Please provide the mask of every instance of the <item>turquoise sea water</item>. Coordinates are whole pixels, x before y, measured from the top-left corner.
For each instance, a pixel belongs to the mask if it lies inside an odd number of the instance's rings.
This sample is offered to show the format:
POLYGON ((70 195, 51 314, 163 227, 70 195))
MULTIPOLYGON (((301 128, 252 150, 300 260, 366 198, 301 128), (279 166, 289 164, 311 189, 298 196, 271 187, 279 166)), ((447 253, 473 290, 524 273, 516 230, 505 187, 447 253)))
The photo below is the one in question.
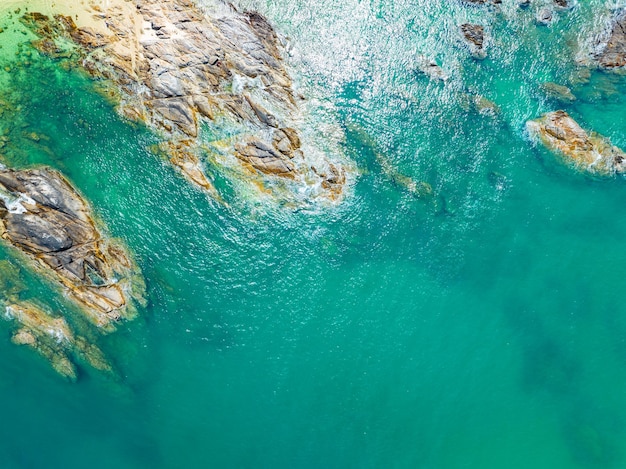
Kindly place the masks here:
MULTIPOLYGON (((87 78, 12 46, 28 37, 15 30, 1 6, 2 98, 15 110, 0 114, 0 129, 10 140, 0 151, 10 165, 48 164, 62 171, 90 201, 112 235, 122 238, 134 253, 147 281, 149 302, 138 320, 97 341, 118 368, 118 379, 82 367, 78 383, 66 383, 34 352, 10 344, 10 323, 0 323, 1 468, 353 467, 358 468, 626 468, 626 308, 624 304, 626 179, 598 179, 579 174, 527 139, 524 122, 548 110, 565 109, 584 126, 610 137, 614 144, 626 149, 626 78, 593 71, 588 83, 574 62, 580 47, 610 14, 608 2, 581 0, 548 28, 534 24, 535 7, 520 11, 513 0, 503 0, 501 11, 472 7, 450 0, 376 1, 243 1, 238 5, 265 13, 288 42, 290 71, 311 101, 313 119, 335 119, 347 134, 342 148, 360 173, 344 202, 336 207, 312 207, 297 212, 234 190, 227 176, 211 168, 230 205, 226 208, 191 187, 175 170, 148 150, 159 138, 120 119, 87 78), (457 25, 470 20, 485 25, 491 36, 486 61, 473 60, 458 38, 457 25), (382 160, 403 174, 433 186, 433 199, 417 200, 382 169, 382 160), (413 73, 418 53, 437 59, 452 78, 444 85, 413 73), (539 85, 547 80, 570 86, 578 101, 563 104, 545 96, 539 85), (499 112, 481 114, 472 101, 478 94, 497 104, 499 112)), ((37 279, 6 246, 0 246, 0 258, 21 266, 28 289, 20 294, 68 311, 71 307, 53 287, 37 279)))

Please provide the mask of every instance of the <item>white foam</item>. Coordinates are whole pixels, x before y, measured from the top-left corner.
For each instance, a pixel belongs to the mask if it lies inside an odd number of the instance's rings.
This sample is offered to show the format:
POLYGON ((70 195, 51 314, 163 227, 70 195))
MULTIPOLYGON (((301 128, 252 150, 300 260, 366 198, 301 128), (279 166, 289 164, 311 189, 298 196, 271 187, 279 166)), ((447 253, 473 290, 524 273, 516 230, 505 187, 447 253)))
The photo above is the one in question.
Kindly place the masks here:
POLYGON ((21 194, 16 198, 9 194, 5 192, 0 192, 0 197, 9 213, 16 214, 22 214, 27 212, 28 210, 24 207, 23 203, 30 205, 35 205, 35 201, 31 198, 25 194, 21 194))

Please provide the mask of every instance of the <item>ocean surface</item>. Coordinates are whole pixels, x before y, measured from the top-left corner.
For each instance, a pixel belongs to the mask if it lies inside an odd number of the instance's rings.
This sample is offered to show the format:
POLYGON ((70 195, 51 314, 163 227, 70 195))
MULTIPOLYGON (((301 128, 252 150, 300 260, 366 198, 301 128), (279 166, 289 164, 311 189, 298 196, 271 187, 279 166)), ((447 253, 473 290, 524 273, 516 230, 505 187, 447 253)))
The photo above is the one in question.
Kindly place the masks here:
MULTIPOLYGON (((500 8, 474 7, 451 0, 240 0, 237 6, 265 13, 282 37, 291 74, 310 104, 309 126, 334 124, 346 137, 338 141, 338 159, 350 159, 358 175, 340 205, 315 204, 296 210, 233 181, 226 172, 206 164, 229 206, 221 205, 194 188, 149 148, 160 140, 146 128, 122 120, 90 80, 32 52, 13 11, 29 2, 3 0, 0 7, 0 96, 0 134, 9 137, 0 150, 5 163, 18 168, 42 163, 61 170, 90 202, 111 235, 122 239, 134 254, 148 284, 148 306, 112 335, 93 337, 115 364, 115 378, 81 365, 77 383, 66 382, 34 351, 10 343, 12 324, 0 320, 0 468, 362 468, 495 469, 626 468, 626 215, 625 177, 596 178, 579 173, 527 138, 525 122, 551 110, 566 109, 585 129, 594 129, 626 150, 626 77, 577 67, 594 33, 602 29, 617 2, 579 0, 573 10, 559 11, 551 27, 537 25, 534 19, 540 0, 524 11, 512 0, 504 0, 500 8), (459 23, 482 23, 489 34, 486 60, 474 60, 458 36, 459 23), (415 72, 420 54, 436 60, 451 77, 444 84, 415 72), (578 100, 564 103, 548 96, 541 86, 547 81, 569 86, 578 100), (434 195, 418 199, 399 182, 398 174, 430 184, 434 195)), ((0 243, 0 258, 20 268, 23 299, 36 298, 63 312, 73 308, 55 287, 37 278, 9 246, 0 243)))

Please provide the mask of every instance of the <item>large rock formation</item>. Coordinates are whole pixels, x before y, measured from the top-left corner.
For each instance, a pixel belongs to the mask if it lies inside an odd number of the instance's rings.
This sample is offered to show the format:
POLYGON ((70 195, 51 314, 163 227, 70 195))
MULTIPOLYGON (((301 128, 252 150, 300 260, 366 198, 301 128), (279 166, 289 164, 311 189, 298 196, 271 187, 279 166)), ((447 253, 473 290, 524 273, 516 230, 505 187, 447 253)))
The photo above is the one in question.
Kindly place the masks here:
POLYGON ((34 45, 44 52, 64 49, 58 33, 78 45, 82 53, 82 66, 94 76, 112 80, 121 94, 119 109, 127 117, 144 121, 168 136, 173 162, 193 183, 212 191, 210 181, 204 174, 197 144, 203 121, 213 121, 213 125, 235 126, 237 130, 228 146, 228 153, 235 156, 248 168, 255 172, 297 182, 308 187, 313 196, 319 195, 335 200, 341 196, 346 182, 344 169, 321 154, 314 142, 303 140, 300 124, 303 119, 300 103, 302 98, 295 95, 290 78, 282 58, 279 39, 268 21, 258 13, 240 13, 231 5, 221 4, 221 10, 208 15, 189 0, 135 0, 130 8, 122 2, 97 13, 102 21, 99 29, 77 25, 69 16, 48 17, 35 13, 26 14, 22 20, 41 38, 34 45))
POLYGON ((95 224, 85 201, 58 172, 47 169, 15 170, 0 168, 0 237, 37 262, 41 269, 61 285, 69 298, 74 300, 89 319, 98 326, 106 330, 111 330, 118 319, 130 317, 134 313, 133 298, 142 299, 142 283, 129 256, 121 245, 103 238, 95 224))
POLYGON ((616 12, 607 31, 601 35, 596 39, 592 56, 599 66, 608 69, 613 69, 626 66, 626 8, 616 12))
POLYGON ((563 156, 565 160, 579 169, 602 175, 607 175, 626 172, 626 154, 618 148, 612 145, 608 139, 593 132, 588 133, 584 130, 564 111, 554 111, 546 114, 540 118, 527 123, 527 127, 531 135, 537 138, 547 147, 563 156))

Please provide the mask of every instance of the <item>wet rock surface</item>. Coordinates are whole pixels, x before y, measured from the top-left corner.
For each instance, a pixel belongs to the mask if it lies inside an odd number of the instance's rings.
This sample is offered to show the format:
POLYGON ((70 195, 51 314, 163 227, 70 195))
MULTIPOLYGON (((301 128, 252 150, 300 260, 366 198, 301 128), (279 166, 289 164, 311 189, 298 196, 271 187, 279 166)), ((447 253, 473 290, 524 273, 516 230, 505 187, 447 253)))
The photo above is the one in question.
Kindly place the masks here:
POLYGON ((135 311, 133 299, 142 299, 142 282, 128 254, 121 245, 104 238, 96 226, 89 208, 83 199, 58 172, 44 168, 18 171, 4 168, 0 170, 0 237, 36 262, 43 272, 61 285, 67 296, 76 302, 89 320, 104 330, 112 330, 118 320, 132 317, 135 311))
POLYGON ((460 30, 465 41, 468 45, 473 56, 481 59, 486 57, 485 44, 485 31, 483 26, 475 24, 465 23, 460 26, 460 30))
POLYGON ((587 132, 564 111, 554 111, 546 114, 540 118, 527 123, 527 128, 532 136, 539 139, 547 148, 560 154, 568 162, 578 169, 600 175, 611 175, 617 173, 624 173, 626 169, 626 153, 611 144, 607 138, 592 132, 587 132))
MULTIPOLYGON (((100 14, 107 27, 101 31, 78 27, 69 16, 50 18, 34 13, 27 14, 23 21, 44 41, 59 43, 58 33, 79 46, 82 53, 82 65, 93 76, 112 80, 121 94, 119 111, 129 118, 144 121, 150 126, 163 132, 171 140, 174 148, 194 151, 203 121, 227 121, 244 129, 231 143, 228 153, 237 157, 255 172, 301 183, 310 187, 327 187, 321 195, 334 201, 342 195, 346 178, 342 176, 339 184, 324 178, 331 166, 343 174, 343 168, 316 153, 315 161, 308 153, 315 142, 306 142, 301 147, 302 134, 298 124, 302 118, 301 97, 296 96, 282 57, 280 40, 264 16, 254 12, 240 13, 231 6, 224 5, 224 11, 209 17, 190 0, 139 0, 132 12, 118 8, 110 8, 100 14), (287 133, 297 138, 282 138, 287 133)), ((178 166, 191 181, 205 189, 211 184, 208 178, 199 178, 195 172, 189 173, 183 164, 178 166)))
POLYGON ((593 58, 601 68, 612 69, 620 68, 626 66, 626 9, 621 9, 615 13, 606 32, 600 35, 597 39, 594 46, 593 58))

